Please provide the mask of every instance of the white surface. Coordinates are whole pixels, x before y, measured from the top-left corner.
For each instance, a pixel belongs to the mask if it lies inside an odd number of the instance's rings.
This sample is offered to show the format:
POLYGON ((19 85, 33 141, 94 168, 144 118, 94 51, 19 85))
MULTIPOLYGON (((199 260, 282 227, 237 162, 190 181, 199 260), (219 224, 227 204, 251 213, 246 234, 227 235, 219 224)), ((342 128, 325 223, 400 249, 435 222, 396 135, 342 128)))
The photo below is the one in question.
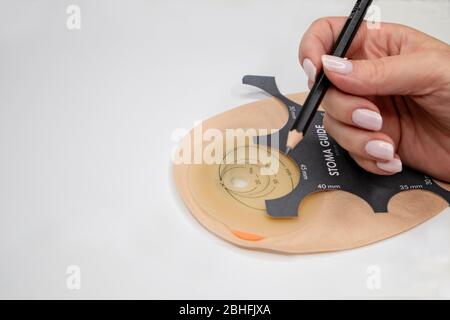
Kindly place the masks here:
MULTIPOLYGON (((306 91, 306 80, 297 63, 297 46, 302 34, 315 18, 327 15, 347 15, 354 1, 256 1, 79 1, 7 1, 1 0, 0 8, 0 298, 241 298, 450 297, 449 210, 411 231, 386 241, 360 249, 337 253, 300 256, 285 256, 248 251, 227 244, 206 231, 194 220, 180 202, 172 184, 169 154, 174 145, 170 137, 175 128, 190 128, 195 122, 259 97, 236 94, 243 74, 275 75, 282 92, 306 91), (82 27, 78 32, 66 29, 66 6, 74 3, 81 7, 82 27), (66 288, 67 265, 79 265, 81 269, 81 289, 72 291, 66 288), (367 286, 367 267, 379 266, 382 288, 370 291, 367 286)), ((375 2, 382 8, 382 20, 408 24, 449 42, 450 1, 386 1, 375 2)))

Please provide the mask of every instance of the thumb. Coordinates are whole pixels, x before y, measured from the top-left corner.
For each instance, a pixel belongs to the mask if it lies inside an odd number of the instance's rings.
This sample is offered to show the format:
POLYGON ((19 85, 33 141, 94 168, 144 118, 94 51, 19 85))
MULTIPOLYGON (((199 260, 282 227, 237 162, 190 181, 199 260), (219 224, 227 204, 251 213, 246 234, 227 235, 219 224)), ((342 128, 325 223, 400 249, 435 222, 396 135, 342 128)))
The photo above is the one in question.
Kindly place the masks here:
POLYGON ((433 76, 437 61, 432 61, 429 56, 425 56, 420 54, 389 56, 371 60, 348 60, 343 58, 327 55, 322 55, 322 63, 325 74, 334 86, 345 92, 356 95, 403 95, 422 94, 426 92, 426 83, 430 83, 425 78, 433 76))

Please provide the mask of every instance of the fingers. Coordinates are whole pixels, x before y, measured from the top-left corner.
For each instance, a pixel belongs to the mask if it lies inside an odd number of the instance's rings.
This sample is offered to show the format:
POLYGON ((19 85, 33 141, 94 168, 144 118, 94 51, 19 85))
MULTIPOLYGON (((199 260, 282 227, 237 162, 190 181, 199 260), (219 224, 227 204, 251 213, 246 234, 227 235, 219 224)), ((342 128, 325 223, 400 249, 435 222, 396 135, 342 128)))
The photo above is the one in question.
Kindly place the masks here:
POLYGON ((362 128, 367 130, 378 131, 382 128, 382 118, 379 109, 370 101, 364 98, 346 94, 332 87, 327 92, 321 104, 329 116, 345 124, 362 128))
POLYGON ((338 88, 342 91, 357 95, 420 95, 428 93, 434 87, 435 79, 439 74, 435 71, 440 69, 439 56, 433 58, 433 54, 421 52, 407 55, 390 56, 369 60, 350 60, 328 55, 322 55, 322 63, 324 71, 329 80, 338 88))
POLYGON ((378 162, 362 157, 352 154, 350 154, 357 164, 364 169, 369 172, 380 175, 391 175, 402 170, 402 164, 397 155, 393 160, 384 162, 378 162))
POLYGON ((336 141, 340 145, 349 152, 358 164, 365 169, 376 174, 392 174, 402 171, 402 166, 401 162, 395 151, 395 146, 393 140, 388 136, 382 132, 370 131, 357 128, 339 121, 326 113, 325 114, 323 122, 326 130, 336 141))
MULTIPOLYGON (((319 19, 312 23, 303 36, 300 44, 299 53, 299 60, 309 80, 314 81, 317 71, 321 69, 322 64, 321 59, 322 55, 330 53, 337 37, 346 21, 346 17, 327 17, 319 19)), ((348 53, 349 55, 361 45, 363 39, 363 35, 366 30, 366 25, 362 24, 349 49, 348 53)))
POLYGON ((313 83, 318 72, 323 66, 327 76, 335 86, 343 91, 357 95, 422 95, 433 91, 435 84, 444 71, 440 71, 448 64, 444 52, 440 43, 428 50, 423 50, 429 37, 413 29, 396 24, 382 23, 379 28, 368 28, 366 23, 362 23, 346 54, 352 61, 330 56, 333 46, 345 22, 345 17, 327 17, 315 21, 305 33, 300 43, 299 54, 300 62, 308 78, 308 86, 313 83))

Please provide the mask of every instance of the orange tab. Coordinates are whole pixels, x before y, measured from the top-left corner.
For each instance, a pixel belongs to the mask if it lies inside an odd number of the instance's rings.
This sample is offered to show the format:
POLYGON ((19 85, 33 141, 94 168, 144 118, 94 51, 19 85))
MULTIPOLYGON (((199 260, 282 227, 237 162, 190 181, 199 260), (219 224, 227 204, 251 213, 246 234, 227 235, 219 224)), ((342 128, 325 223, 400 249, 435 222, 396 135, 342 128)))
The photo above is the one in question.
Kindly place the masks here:
POLYGON ((244 240, 251 241, 258 241, 264 239, 264 237, 259 235, 245 232, 236 230, 232 230, 232 233, 237 237, 244 240))

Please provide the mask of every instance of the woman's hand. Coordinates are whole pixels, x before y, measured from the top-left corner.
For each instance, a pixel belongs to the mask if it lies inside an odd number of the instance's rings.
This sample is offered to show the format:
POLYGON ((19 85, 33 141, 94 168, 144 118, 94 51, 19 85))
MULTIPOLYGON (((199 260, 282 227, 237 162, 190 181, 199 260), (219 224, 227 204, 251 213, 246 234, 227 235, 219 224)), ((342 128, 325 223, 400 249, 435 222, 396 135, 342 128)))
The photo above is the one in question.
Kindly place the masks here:
POLYGON ((402 170, 402 163, 442 180, 450 182, 450 46, 432 37, 406 26, 384 23, 377 29, 371 29, 363 22, 347 53, 348 60, 328 55, 347 18, 331 17, 318 20, 312 24, 303 37, 300 45, 299 58, 311 86, 318 71, 323 68, 326 75, 333 85, 327 92, 322 104, 326 111, 324 124, 327 131, 353 158, 363 169, 376 174, 389 175, 402 170))

